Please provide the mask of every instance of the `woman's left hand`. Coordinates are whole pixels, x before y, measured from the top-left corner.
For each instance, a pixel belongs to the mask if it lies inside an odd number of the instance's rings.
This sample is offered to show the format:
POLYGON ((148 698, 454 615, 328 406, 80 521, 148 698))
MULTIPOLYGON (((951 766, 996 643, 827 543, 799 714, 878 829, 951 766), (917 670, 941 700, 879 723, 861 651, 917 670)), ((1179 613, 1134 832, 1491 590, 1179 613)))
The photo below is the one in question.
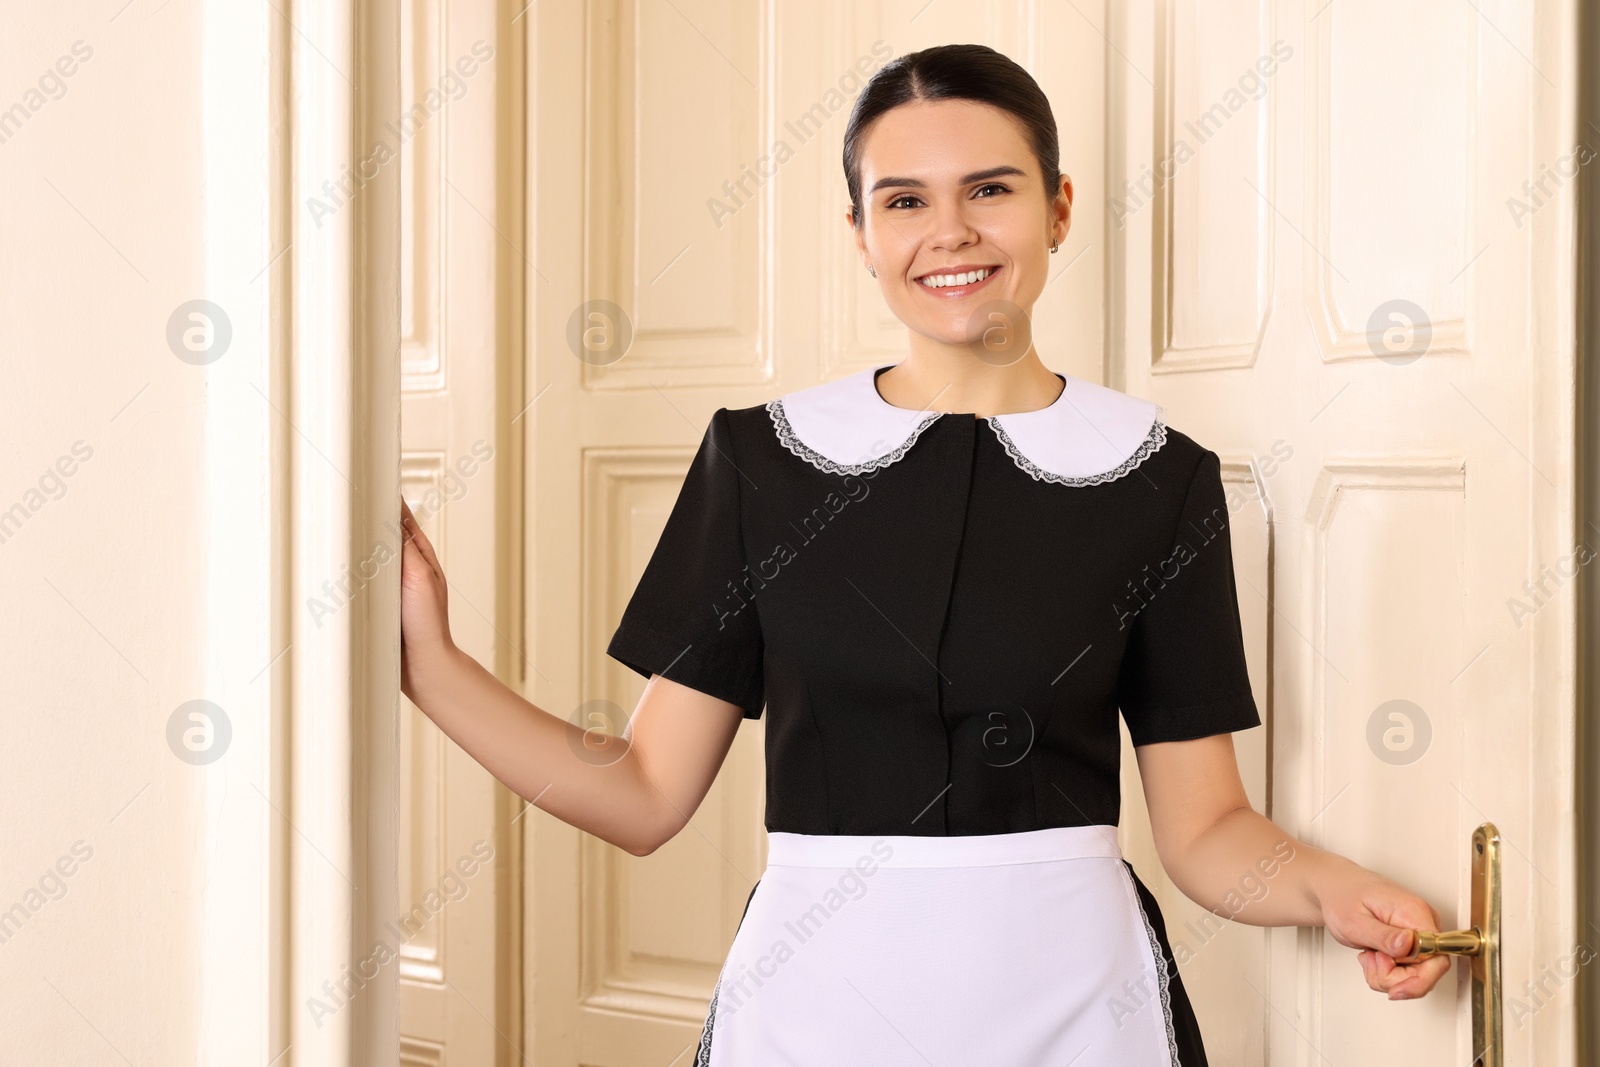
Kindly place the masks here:
POLYGON ((1414 951, 1412 930, 1439 931, 1440 915, 1430 904, 1401 886, 1351 861, 1324 876, 1316 888, 1326 929, 1341 945, 1362 950, 1357 956, 1370 989, 1387 992, 1390 1000, 1413 999, 1427 994, 1452 967, 1452 956, 1442 955, 1407 964, 1396 963, 1396 957, 1406 957, 1414 951))

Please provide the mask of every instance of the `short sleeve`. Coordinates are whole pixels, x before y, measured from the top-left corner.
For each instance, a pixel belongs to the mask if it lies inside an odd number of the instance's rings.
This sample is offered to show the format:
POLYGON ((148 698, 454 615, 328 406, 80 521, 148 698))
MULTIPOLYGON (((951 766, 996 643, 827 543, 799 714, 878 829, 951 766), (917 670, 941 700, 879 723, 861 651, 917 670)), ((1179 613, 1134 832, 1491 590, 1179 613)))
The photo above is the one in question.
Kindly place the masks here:
POLYGON ((764 705, 763 638, 747 579, 741 524, 742 476, 737 466, 725 407, 713 414, 662 532, 606 649, 608 655, 646 678, 655 674, 740 706, 748 719, 760 718, 764 705))
POLYGON ((1190 739, 1262 725, 1248 675, 1233 563, 1228 508, 1216 453, 1206 450, 1194 470, 1168 556, 1150 564, 1134 601, 1122 612, 1125 625, 1132 627, 1119 677, 1117 698, 1134 745, 1190 739))

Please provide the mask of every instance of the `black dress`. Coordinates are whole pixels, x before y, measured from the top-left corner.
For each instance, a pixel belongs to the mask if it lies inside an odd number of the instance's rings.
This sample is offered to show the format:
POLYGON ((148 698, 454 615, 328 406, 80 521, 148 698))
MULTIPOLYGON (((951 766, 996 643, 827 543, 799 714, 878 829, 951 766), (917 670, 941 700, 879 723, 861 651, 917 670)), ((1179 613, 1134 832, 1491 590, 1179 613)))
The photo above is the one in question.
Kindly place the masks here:
POLYGON ((1055 1063, 1202 1067, 1207 1059, 1155 900, 1117 848, 1121 711, 1134 745, 1189 739, 1261 725, 1247 674, 1218 456, 1166 424, 1156 404, 1067 375, 1057 401, 1036 411, 995 416, 912 411, 887 404, 875 384, 887 364, 712 417, 662 535, 606 651, 619 662, 738 704, 748 719, 765 716, 767 867, 756 884, 715 990, 697 1063, 718 1067, 777 1064, 1055 1063))

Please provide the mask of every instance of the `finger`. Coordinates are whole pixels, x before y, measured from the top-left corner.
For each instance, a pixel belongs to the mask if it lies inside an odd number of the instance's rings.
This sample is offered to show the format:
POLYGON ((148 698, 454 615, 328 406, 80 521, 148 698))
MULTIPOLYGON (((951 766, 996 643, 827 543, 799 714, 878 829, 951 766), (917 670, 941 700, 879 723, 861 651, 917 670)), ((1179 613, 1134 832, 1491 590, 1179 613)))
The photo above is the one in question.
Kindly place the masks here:
MULTIPOLYGON (((1364 900, 1371 915, 1392 930, 1402 931, 1409 937, 1412 930, 1437 931, 1443 929, 1438 911, 1429 902, 1397 885, 1391 883, 1381 886, 1364 900)), ((1407 956, 1415 948, 1411 940, 1404 940, 1397 951, 1385 944, 1370 945, 1395 957, 1407 956)))
POLYGON ((1423 991, 1430 990, 1453 971, 1454 961, 1450 956, 1441 956, 1426 961, 1420 966, 1419 971, 1424 982, 1423 991))
POLYGON ((412 536, 412 540, 417 546, 429 564, 443 581, 443 571, 432 545, 413 515, 408 521, 412 536))
POLYGON ((1377 990, 1381 989, 1377 981, 1375 965, 1372 961, 1372 950, 1363 950, 1357 954, 1357 959, 1361 967, 1364 979, 1371 989, 1377 990))
POLYGON ((1386 991, 1399 981, 1402 976, 1394 975, 1398 967, 1388 955, 1380 952, 1372 951, 1370 955, 1372 970, 1373 987, 1381 991, 1386 991))
POLYGON ((433 570, 415 540, 408 538, 403 545, 402 577, 408 574, 417 575, 428 575, 433 570))
POLYGON ((1421 997, 1432 989, 1452 969, 1452 960, 1446 956, 1429 958, 1422 963, 1397 968, 1390 978, 1397 979, 1388 985, 1390 994, 1398 999, 1402 997, 1421 997))
POLYGON ((1344 942, 1350 947, 1373 949, 1392 958, 1406 955, 1411 951, 1414 941, 1411 929, 1391 925, 1368 913, 1352 917, 1346 935, 1349 940, 1344 942))
POLYGON ((417 540, 411 539, 406 541, 403 547, 402 576, 411 575, 418 581, 432 581, 436 588, 443 588, 445 583, 435 564, 429 561, 427 554, 417 540))
POLYGON ((401 500, 402 510, 401 523, 403 535, 403 542, 409 543, 415 539, 417 526, 414 515, 402 494, 401 500))
POLYGON ((407 540, 413 539, 421 528, 403 495, 401 499, 402 511, 402 527, 407 540))
POLYGON ((1425 996, 1432 986, 1423 983, 1412 981, 1396 986, 1388 991, 1388 999, 1396 1001, 1416 999, 1425 996))
POLYGON ((1387 992, 1404 976, 1394 973, 1397 969, 1390 958, 1383 954, 1369 949, 1360 954, 1365 978, 1370 989, 1379 992, 1387 992))
MULTIPOLYGON (((1413 999, 1426 995, 1437 983, 1444 972, 1433 967, 1407 976, 1402 982, 1398 983, 1389 990, 1390 999, 1413 999)), ((1447 970, 1449 961, 1443 961, 1447 970)), ((1442 961, 1430 960, 1429 964, 1442 961)))

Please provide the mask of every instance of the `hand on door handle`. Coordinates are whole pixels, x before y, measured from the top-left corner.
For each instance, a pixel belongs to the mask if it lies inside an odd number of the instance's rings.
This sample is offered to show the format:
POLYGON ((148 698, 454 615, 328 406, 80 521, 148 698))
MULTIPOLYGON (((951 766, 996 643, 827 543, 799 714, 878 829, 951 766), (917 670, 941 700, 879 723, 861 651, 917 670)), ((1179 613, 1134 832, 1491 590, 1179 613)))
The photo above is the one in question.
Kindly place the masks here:
POLYGON ((1412 963, 1438 955, 1454 955, 1477 956, 1482 952, 1484 940, 1481 930, 1475 927, 1470 929, 1444 932, 1419 930, 1413 930, 1413 946, 1410 954, 1394 958, 1397 964, 1412 963))
POLYGON ((1481 823, 1474 831, 1471 844, 1472 881, 1471 904, 1471 928, 1443 932, 1412 929, 1413 941, 1407 956, 1394 958, 1399 965, 1439 956, 1460 955, 1468 957, 1472 979, 1473 1049, 1475 1067, 1503 1067, 1503 990, 1500 958, 1502 929, 1501 912, 1501 857, 1499 832, 1492 822, 1481 823))
POLYGON ((1320 876, 1317 894, 1327 932, 1341 944, 1359 950, 1357 958, 1368 986, 1393 1000, 1412 999, 1427 995, 1450 970, 1449 960, 1425 960, 1414 963, 1396 963, 1396 956, 1412 950, 1416 940, 1413 931, 1428 926, 1437 930, 1441 916, 1426 900, 1395 882, 1353 862, 1345 860, 1320 876))

